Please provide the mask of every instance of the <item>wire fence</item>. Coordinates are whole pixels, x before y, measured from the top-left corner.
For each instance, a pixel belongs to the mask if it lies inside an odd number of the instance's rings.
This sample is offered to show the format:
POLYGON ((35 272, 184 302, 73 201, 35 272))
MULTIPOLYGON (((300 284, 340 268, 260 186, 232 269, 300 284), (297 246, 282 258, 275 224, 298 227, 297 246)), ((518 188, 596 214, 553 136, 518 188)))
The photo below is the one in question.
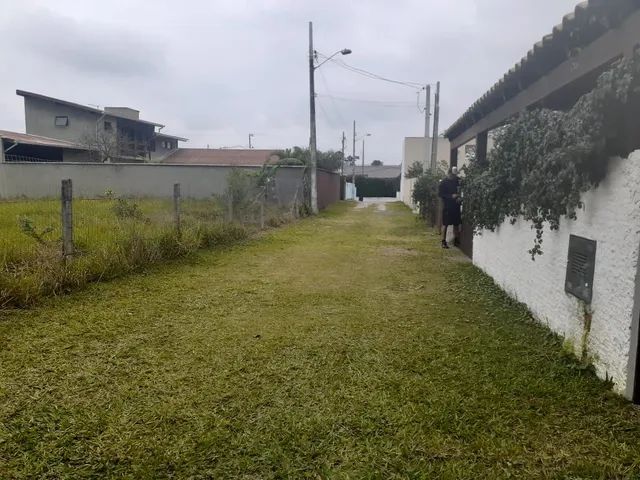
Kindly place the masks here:
POLYGON ((296 203, 283 205, 270 187, 269 181, 259 182, 255 178, 239 174, 236 179, 230 178, 226 193, 203 199, 183 198, 181 184, 173 184, 173 198, 127 198, 110 191, 97 198, 74 198, 72 180, 62 180, 59 199, 19 199, 0 202, 0 306, 29 304, 31 298, 60 291, 75 285, 116 275, 165 259, 175 258, 203 248, 233 244, 261 229, 278 226, 297 217, 299 209, 296 203))

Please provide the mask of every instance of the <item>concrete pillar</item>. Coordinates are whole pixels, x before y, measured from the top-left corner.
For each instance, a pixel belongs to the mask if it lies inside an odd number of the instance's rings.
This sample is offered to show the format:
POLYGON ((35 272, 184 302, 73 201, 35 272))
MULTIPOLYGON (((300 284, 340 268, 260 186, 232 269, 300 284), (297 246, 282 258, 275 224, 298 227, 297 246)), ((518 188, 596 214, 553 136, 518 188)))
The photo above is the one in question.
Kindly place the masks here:
POLYGON ((458 166, 458 148, 452 148, 450 151, 450 167, 458 166))
POLYGON ((483 131, 477 135, 476 140, 476 161, 480 164, 486 164, 487 160, 488 146, 488 131, 483 131))
POLYGON ((5 156, 4 149, 4 145, 2 137, 0 137, 0 163, 5 163, 5 156))

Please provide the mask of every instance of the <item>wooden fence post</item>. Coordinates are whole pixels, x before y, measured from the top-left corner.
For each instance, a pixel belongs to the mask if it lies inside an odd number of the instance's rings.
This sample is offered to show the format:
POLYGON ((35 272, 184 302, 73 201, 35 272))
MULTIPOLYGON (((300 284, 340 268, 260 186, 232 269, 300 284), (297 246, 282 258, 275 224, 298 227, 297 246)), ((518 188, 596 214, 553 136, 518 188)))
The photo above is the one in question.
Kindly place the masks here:
POLYGON ((173 186, 173 197, 174 213, 174 217, 176 232, 179 238, 181 235, 181 194, 180 183, 175 183, 173 186))
POLYGON ((265 213, 266 193, 266 188, 263 193, 262 198, 260 205, 260 228, 264 230, 265 222, 265 213))
POLYGON ((61 191, 61 210, 63 250, 63 258, 66 259, 74 254, 73 229, 73 221, 72 202, 73 198, 72 189, 72 182, 71 178, 66 180, 62 180, 61 191))

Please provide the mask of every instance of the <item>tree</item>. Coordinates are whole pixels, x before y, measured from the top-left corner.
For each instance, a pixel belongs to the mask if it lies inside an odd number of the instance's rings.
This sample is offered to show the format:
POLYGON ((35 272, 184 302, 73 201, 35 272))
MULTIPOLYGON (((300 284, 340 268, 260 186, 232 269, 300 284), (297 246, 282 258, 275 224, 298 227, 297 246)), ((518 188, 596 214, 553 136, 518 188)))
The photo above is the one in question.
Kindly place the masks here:
POLYGON ((336 171, 340 170, 344 160, 343 152, 330 150, 326 152, 318 152, 318 168, 330 171, 336 171))
POLYGON ((383 166, 383 162, 380 160, 375 160, 370 164, 373 166, 383 166))
POLYGON ((406 174, 405 173, 405 178, 410 179, 418 178, 422 176, 424 173, 424 168, 422 163, 420 162, 414 162, 409 168, 406 174))
MULTIPOLYGON (((310 161, 310 149, 296 146, 294 147, 274 152, 281 160, 277 164, 284 165, 309 165, 310 161)), ((330 150, 325 152, 318 151, 317 156, 317 167, 324 170, 333 171, 339 170, 344 159, 342 152, 330 150)))
POLYGON ((123 152, 131 142, 127 136, 118 132, 101 130, 96 132, 86 132, 80 139, 80 143, 87 148, 93 161, 108 163, 116 161, 123 156, 123 152))

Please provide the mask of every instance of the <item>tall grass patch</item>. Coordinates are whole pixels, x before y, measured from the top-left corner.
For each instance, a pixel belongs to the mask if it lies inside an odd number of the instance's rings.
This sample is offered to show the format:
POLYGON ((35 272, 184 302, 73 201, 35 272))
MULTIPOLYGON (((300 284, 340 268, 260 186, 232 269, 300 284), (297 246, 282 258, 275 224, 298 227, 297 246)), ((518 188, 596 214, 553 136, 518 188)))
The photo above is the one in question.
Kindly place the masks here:
MULTIPOLYGON (((45 296, 62 294, 81 287, 89 282, 111 279, 162 261, 183 257, 203 248, 212 248, 228 246, 242 241, 258 229, 257 221, 251 222, 230 221, 226 216, 224 200, 215 198, 204 200, 184 199, 181 204, 181 227, 179 232, 176 227, 172 201, 163 199, 124 199, 109 197, 98 199, 77 199, 73 204, 75 254, 66 260, 62 257, 60 202, 54 199, 9 201, 0 202, 0 307, 26 307, 32 305, 45 296)), ((267 226, 278 226, 291 220, 291 216, 278 207, 269 206, 265 212, 267 226)))

